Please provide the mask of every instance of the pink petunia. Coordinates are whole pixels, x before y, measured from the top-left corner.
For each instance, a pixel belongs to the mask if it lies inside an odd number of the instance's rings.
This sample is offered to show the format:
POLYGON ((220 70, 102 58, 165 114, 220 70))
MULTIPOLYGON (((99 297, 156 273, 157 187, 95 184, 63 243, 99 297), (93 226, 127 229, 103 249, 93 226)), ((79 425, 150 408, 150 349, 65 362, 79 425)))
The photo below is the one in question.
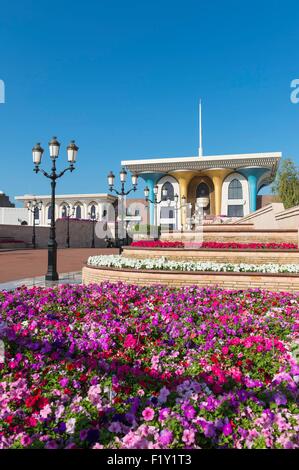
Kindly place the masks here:
POLYGON ((154 417, 155 413, 153 409, 149 407, 148 407, 143 410, 142 415, 145 421, 151 421, 154 417))

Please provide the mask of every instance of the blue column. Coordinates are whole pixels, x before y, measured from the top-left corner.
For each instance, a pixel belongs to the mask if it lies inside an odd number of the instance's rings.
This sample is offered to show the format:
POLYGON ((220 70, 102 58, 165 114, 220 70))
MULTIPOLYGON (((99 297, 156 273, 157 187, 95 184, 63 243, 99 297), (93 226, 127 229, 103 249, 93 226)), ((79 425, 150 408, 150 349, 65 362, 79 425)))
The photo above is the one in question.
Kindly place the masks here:
MULTIPOLYGON (((149 199, 154 200, 154 187, 156 183, 161 177, 166 175, 163 173, 144 173, 139 175, 145 182, 149 189, 149 199)), ((155 220, 155 208, 153 203, 148 202, 149 208, 150 219, 149 223, 154 226, 155 220)))
POLYGON ((248 176, 249 190, 250 208, 250 212, 252 212, 256 211, 256 207, 257 191, 257 178, 255 174, 252 174, 248 176))
POLYGON ((259 180, 262 175, 269 171, 267 168, 258 168, 256 167, 252 168, 242 168, 236 171, 242 174, 247 178, 249 186, 249 194, 250 212, 252 212, 256 211, 257 195, 258 189, 257 185, 259 180))

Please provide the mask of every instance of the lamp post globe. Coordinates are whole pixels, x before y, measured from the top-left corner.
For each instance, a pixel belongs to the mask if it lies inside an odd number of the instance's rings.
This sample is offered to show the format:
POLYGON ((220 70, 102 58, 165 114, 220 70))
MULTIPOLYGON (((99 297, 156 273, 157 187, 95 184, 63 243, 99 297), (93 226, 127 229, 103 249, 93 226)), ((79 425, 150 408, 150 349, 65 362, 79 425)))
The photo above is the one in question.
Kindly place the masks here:
POLYGON ((125 183, 126 181, 127 176, 127 172, 123 167, 120 172, 120 179, 121 183, 125 183))
POLYGON ((35 166, 39 166, 41 162, 42 157, 44 150, 41 146, 40 143, 37 143, 33 148, 32 150, 33 162, 35 166))
POLYGON ((50 156, 53 160, 54 159, 58 158, 59 154, 60 144, 55 136, 54 136, 49 143, 49 150, 50 156))
POLYGON ((110 190, 112 190, 114 185, 115 176, 111 170, 107 177, 108 181, 108 183, 110 190))
POLYGON ((72 166, 76 161, 76 159, 79 148, 75 143, 75 140, 71 140, 70 144, 67 147, 67 153, 68 161, 72 166))
POLYGON ((146 201, 148 199, 149 195, 149 189, 147 185, 144 189, 144 194, 146 201))

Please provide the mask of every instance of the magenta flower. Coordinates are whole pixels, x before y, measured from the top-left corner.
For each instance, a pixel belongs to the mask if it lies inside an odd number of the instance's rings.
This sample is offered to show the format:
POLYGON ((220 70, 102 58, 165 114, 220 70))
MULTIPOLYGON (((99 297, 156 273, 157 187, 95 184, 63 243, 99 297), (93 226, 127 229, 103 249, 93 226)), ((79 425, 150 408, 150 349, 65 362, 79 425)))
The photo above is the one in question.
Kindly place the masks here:
POLYGON ((159 438, 160 443, 164 446, 168 446, 173 440, 173 435, 172 431, 171 431, 167 429, 161 431, 159 438))
POLYGON ((137 341, 132 334, 128 334, 125 339, 124 344, 124 348, 135 348, 137 341))
POLYGON ((258 289, 228 290, 207 286, 203 288, 187 286, 178 289, 159 286, 145 287, 105 282, 99 285, 65 285, 53 288, 22 287, 11 292, 0 291, 0 338, 5 344, 5 362, 0 364, 0 448, 84 448, 161 449, 176 445, 183 448, 299 448, 298 433, 299 421, 294 404, 298 399, 299 368, 292 352, 298 333, 299 294, 264 291, 258 289))
POLYGON ((232 430, 231 424, 228 422, 224 424, 223 429, 223 433, 226 437, 227 436, 231 435, 233 431, 232 430))
POLYGON ((142 415, 145 421, 151 421, 154 417, 155 413, 153 409, 149 407, 147 407, 143 410, 142 415))

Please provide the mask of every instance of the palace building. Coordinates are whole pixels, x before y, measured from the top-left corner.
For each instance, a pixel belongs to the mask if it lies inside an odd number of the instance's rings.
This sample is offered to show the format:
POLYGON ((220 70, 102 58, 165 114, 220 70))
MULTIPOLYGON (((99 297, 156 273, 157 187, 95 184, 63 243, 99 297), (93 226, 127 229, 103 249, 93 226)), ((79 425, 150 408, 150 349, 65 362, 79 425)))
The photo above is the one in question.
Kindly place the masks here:
POLYGON ((149 190, 149 200, 154 201, 155 197, 160 204, 150 203, 150 224, 167 225, 174 229, 186 228, 188 224, 188 214, 190 219, 194 219, 197 209, 201 209, 204 218, 215 216, 234 218, 239 218, 257 210, 257 196, 260 190, 273 181, 281 155, 281 152, 203 156, 201 120, 201 105, 200 103, 199 116, 199 147, 197 156, 174 158, 160 158, 122 161, 122 165, 128 170, 135 173, 144 180, 149 190), (188 212, 184 209, 188 207, 188 212), (164 196, 162 192, 164 188, 164 196))
MULTIPOLYGON (((112 195, 104 193, 96 193, 94 194, 74 194, 56 195, 55 214, 56 219, 67 217, 68 213, 71 215, 71 218, 87 220, 93 217, 100 221, 105 217, 108 217, 108 222, 114 222, 114 215, 111 209, 117 198, 112 195)), ((24 196, 15 196, 15 200, 23 202, 25 208, 31 200, 40 201, 41 205, 40 211, 36 211, 34 215, 36 225, 45 226, 49 226, 51 222, 51 195, 24 195, 24 196)), ((29 225, 33 225, 33 213, 29 212, 28 216, 29 220, 29 225)))

